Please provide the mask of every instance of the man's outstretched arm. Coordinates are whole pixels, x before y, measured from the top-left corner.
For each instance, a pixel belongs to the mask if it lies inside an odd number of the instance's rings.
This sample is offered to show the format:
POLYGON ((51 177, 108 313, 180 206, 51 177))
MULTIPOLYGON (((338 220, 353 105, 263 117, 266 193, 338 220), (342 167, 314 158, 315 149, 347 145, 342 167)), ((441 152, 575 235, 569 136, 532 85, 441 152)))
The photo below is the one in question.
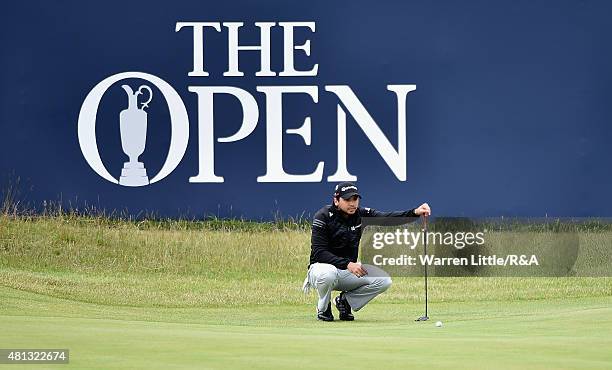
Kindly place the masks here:
POLYGON ((360 215, 363 217, 418 217, 422 215, 429 216, 431 213, 431 209, 427 203, 423 203, 422 205, 416 208, 406 211, 394 211, 386 212, 378 211, 374 209, 370 208, 360 208, 360 215))

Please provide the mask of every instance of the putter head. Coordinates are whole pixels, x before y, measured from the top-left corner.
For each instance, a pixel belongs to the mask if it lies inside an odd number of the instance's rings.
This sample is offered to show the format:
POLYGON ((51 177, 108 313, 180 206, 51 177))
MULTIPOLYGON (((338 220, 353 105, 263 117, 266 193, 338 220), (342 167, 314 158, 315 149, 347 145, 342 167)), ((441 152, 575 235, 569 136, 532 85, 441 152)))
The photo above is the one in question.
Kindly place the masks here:
POLYGON ((414 321, 425 321, 429 320, 429 317, 427 316, 422 316, 417 319, 414 321))

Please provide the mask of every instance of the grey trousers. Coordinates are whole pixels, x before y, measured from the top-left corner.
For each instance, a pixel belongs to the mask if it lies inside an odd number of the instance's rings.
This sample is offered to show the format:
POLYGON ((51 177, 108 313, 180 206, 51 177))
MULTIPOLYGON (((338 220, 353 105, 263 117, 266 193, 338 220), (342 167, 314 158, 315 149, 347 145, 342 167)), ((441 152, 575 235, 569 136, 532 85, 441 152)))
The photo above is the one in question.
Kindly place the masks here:
POLYGON ((353 310, 358 311, 375 297, 388 289, 392 282, 390 277, 384 271, 377 267, 370 265, 362 265, 368 272, 367 276, 358 277, 347 270, 341 270, 330 264, 322 263, 313 263, 309 269, 303 287, 305 293, 312 287, 317 291, 319 297, 317 308, 320 312, 325 311, 331 299, 331 292, 334 290, 345 292, 345 296, 353 310))

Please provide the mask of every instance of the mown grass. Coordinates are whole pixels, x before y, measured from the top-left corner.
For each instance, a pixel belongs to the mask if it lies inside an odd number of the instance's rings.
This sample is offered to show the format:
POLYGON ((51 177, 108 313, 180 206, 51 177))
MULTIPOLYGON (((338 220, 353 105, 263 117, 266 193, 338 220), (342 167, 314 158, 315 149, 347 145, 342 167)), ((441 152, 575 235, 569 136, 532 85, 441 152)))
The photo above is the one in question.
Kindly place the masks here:
POLYGON ((61 366, 82 369, 136 368, 159 369, 178 368, 235 369, 308 368, 334 367, 340 369, 359 367, 404 369, 409 368, 448 369, 608 369, 611 362, 612 299, 608 298, 560 299, 493 304, 485 302, 439 303, 431 314, 433 320, 443 320, 443 328, 434 327, 433 322, 415 323, 414 318, 423 307, 411 303, 397 304, 376 303, 359 312, 358 321, 323 323, 313 320, 311 306, 289 307, 284 305, 226 308, 144 308, 86 304, 0 288, 2 298, 0 346, 4 348, 70 348, 70 365, 61 366))

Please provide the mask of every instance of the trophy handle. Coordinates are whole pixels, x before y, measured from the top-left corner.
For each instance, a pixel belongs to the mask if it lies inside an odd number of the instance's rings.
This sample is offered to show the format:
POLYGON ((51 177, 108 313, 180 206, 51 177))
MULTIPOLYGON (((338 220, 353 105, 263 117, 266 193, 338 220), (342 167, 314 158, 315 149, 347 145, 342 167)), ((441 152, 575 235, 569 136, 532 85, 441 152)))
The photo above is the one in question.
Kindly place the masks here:
POLYGON ((149 95, 149 99, 146 102, 142 103, 141 109, 142 111, 145 107, 148 108, 148 104, 151 102, 152 98, 152 91, 150 87, 146 85, 141 85, 138 89, 136 93, 136 95, 142 94, 142 90, 144 89, 148 91, 149 95))

